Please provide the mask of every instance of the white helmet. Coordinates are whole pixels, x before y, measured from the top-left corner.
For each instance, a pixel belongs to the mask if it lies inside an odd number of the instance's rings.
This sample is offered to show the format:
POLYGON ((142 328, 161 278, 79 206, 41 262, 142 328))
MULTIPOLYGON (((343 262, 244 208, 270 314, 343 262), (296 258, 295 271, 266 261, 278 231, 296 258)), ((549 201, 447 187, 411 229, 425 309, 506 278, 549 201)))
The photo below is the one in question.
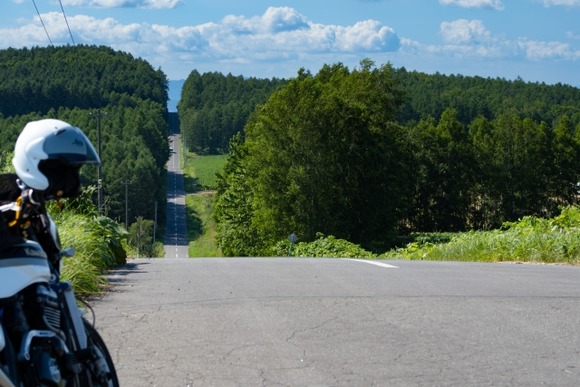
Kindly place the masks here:
POLYGON ((26 125, 16 141, 13 162, 16 173, 25 185, 36 190, 44 191, 46 197, 74 197, 80 193, 80 167, 85 164, 100 164, 100 159, 90 141, 80 129, 60 120, 54 119, 43 119, 30 122, 26 125))

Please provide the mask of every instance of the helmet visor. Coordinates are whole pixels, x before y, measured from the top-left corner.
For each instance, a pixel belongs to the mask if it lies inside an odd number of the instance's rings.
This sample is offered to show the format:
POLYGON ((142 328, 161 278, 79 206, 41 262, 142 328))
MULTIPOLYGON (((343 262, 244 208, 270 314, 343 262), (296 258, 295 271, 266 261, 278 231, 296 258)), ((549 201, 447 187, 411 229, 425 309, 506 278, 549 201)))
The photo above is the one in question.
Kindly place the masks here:
POLYGON ((100 159, 91 143, 84 133, 75 127, 69 127, 57 131, 46 137, 43 148, 44 152, 48 155, 48 159, 60 159, 65 161, 70 165, 96 164, 100 164, 100 159))

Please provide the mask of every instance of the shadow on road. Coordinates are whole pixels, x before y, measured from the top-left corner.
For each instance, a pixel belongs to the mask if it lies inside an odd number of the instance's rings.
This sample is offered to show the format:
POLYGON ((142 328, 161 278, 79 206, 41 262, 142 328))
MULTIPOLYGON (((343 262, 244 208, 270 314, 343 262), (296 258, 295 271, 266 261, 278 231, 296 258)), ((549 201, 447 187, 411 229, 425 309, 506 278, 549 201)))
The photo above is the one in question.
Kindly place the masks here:
POLYGON ((151 264, 148 262, 130 262, 113 269, 109 270, 109 274, 118 278, 131 274, 142 272, 146 272, 146 270, 141 270, 141 266, 145 266, 151 264))
POLYGON ((123 287, 131 284, 131 280, 129 279, 129 275, 147 273, 148 271, 146 267, 151 262, 143 261, 135 262, 131 261, 123 265, 108 270, 108 272, 105 276, 107 283, 104 293, 89 296, 83 300, 90 302, 98 301, 111 292, 124 292, 123 287))

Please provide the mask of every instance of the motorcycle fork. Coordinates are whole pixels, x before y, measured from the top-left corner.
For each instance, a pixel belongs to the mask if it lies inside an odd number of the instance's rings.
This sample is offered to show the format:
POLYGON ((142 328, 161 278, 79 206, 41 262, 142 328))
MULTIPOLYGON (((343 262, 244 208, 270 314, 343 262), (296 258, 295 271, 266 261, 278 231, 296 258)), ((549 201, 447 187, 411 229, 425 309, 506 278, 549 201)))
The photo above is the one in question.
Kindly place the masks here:
POLYGON ((69 282, 62 282, 57 284, 58 292, 64 296, 64 317, 67 321, 68 328, 73 331, 68 333, 72 336, 70 341, 74 342, 73 350, 78 350, 87 349, 87 335, 83 324, 82 313, 77 304, 76 298, 69 282))

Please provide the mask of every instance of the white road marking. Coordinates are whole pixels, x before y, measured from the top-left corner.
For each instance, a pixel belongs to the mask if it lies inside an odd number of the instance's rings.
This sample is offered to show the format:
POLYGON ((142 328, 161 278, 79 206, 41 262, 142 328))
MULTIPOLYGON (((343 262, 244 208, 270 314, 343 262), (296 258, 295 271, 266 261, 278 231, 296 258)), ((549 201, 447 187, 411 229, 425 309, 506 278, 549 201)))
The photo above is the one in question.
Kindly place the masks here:
POLYGON ((380 262, 376 261, 366 260, 358 259, 354 259, 344 258, 347 260, 353 261, 366 263, 386 268, 398 268, 400 267, 396 266, 380 262))

